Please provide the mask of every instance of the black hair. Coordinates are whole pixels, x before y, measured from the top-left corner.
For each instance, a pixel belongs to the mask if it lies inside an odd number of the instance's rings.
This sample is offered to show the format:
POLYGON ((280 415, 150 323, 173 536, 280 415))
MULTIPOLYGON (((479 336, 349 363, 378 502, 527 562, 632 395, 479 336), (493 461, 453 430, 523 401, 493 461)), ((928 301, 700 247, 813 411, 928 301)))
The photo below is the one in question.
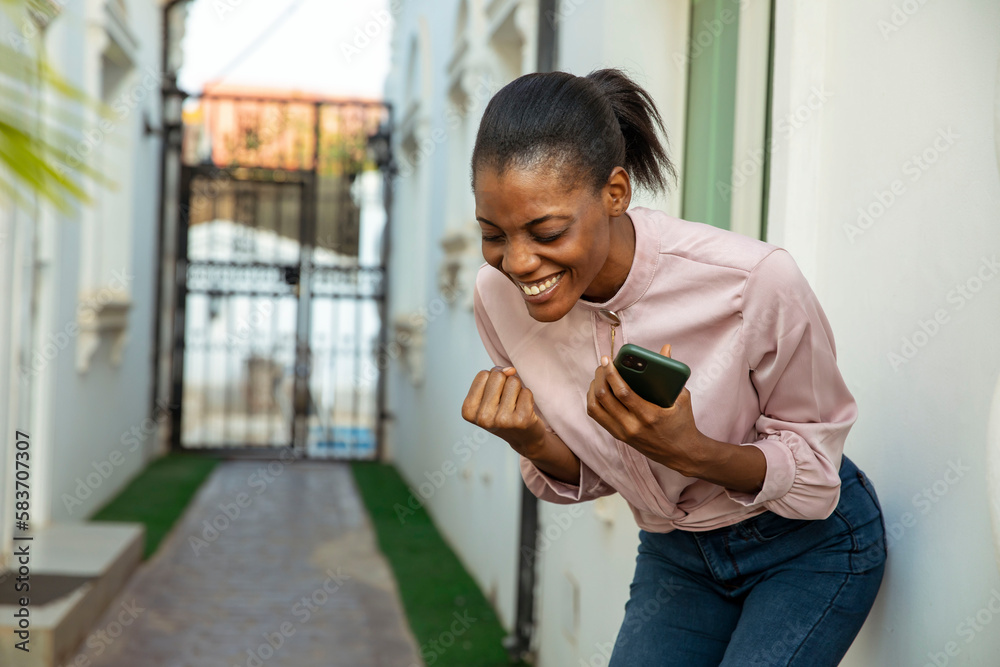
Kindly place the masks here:
POLYGON ((563 72, 534 73, 521 76, 499 90, 488 104, 480 124, 471 161, 473 190, 477 168, 490 167, 502 176, 509 168, 552 168, 571 178, 570 186, 578 185, 581 180, 597 190, 603 187, 615 166, 622 166, 628 173, 633 183, 656 192, 666 188, 669 180, 677 180, 676 170, 657 134, 657 128, 667 139, 662 119, 650 95, 620 69, 600 69, 582 77, 563 72))

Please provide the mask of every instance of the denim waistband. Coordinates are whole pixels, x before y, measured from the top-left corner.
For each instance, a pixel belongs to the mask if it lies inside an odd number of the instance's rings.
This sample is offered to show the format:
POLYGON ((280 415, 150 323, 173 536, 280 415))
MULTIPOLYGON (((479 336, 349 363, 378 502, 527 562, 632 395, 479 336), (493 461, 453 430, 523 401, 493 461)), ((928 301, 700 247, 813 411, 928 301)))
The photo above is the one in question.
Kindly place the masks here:
POLYGON ((843 456, 840 472, 841 485, 838 505, 826 519, 793 519, 767 511, 731 525, 706 531, 673 531, 669 533, 652 533, 641 531, 640 538, 646 547, 659 551, 667 557, 687 560, 690 567, 707 570, 715 580, 737 587, 743 578, 765 572, 769 569, 811 552, 817 552, 819 560, 827 560, 820 566, 847 572, 861 572, 882 565, 886 557, 885 528, 881 508, 871 480, 848 458, 843 456))

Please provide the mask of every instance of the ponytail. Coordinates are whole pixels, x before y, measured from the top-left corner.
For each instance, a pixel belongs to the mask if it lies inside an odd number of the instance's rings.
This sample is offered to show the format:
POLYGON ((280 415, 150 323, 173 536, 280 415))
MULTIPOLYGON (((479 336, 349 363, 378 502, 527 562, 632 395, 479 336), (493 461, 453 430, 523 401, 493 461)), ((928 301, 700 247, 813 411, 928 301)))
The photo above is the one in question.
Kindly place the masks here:
POLYGON ((655 192, 667 188, 667 175, 672 181, 677 179, 676 170, 657 134, 657 128, 666 138, 666 131, 661 117, 650 94, 618 69, 602 69, 590 73, 586 78, 594 83, 608 99, 617 120, 625 142, 625 157, 623 166, 635 182, 655 192))
POLYGON ((650 95, 624 73, 616 69, 602 69, 583 77, 561 72, 527 74, 509 83, 490 100, 481 121, 472 158, 472 185, 475 190, 475 175, 478 168, 489 167, 501 175, 510 168, 555 168, 573 181, 566 184, 574 187, 580 180, 595 189, 603 188, 614 166, 622 166, 636 185, 656 192, 667 188, 669 180, 676 180, 676 171, 658 134, 657 129, 667 138, 662 119, 650 95))

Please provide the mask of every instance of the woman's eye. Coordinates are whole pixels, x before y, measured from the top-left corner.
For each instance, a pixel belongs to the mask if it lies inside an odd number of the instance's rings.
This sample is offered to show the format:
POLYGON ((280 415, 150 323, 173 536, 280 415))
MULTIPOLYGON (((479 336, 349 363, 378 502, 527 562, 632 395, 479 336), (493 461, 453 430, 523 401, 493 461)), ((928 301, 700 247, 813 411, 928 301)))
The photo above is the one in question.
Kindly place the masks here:
POLYGON ((553 234, 543 235, 536 235, 535 238, 538 242, 545 243, 550 243, 555 241, 561 237, 565 232, 561 231, 553 234))
POLYGON ((482 239, 483 242, 495 242, 499 241, 503 238, 499 236, 483 234, 482 239))

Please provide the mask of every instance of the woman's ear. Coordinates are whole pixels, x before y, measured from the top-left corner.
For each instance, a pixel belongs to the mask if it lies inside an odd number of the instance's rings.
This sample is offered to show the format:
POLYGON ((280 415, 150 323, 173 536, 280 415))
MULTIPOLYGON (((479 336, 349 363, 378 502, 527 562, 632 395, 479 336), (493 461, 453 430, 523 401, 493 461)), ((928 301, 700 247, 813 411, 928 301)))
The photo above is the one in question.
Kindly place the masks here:
POLYGON ((610 217, 616 217, 622 215, 628 208, 631 196, 631 187, 629 175, 624 168, 616 166, 612 171, 604 188, 604 198, 607 212, 610 217))

